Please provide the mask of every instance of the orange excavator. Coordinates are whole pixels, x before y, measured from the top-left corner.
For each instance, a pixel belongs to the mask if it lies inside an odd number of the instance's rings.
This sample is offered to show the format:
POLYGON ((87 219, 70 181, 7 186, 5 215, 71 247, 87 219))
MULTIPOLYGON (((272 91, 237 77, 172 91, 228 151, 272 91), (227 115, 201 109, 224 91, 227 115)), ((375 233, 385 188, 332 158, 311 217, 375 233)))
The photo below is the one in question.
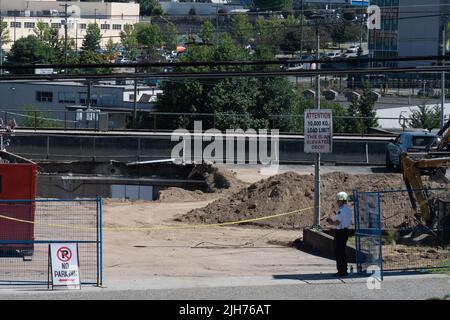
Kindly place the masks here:
POLYGON ((400 157, 401 169, 411 204, 417 215, 427 226, 433 230, 443 227, 449 228, 450 210, 450 199, 444 199, 431 196, 427 188, 425 188, 422 180, 422 176, 429 176, 430 180, 443 184, 448 185, 449 181, 446 177, 446 170, 450 165, 450 119, 445 125, 437 134, 437 137, 433 143, 427 147, 425 153, 403 154, 400 157))

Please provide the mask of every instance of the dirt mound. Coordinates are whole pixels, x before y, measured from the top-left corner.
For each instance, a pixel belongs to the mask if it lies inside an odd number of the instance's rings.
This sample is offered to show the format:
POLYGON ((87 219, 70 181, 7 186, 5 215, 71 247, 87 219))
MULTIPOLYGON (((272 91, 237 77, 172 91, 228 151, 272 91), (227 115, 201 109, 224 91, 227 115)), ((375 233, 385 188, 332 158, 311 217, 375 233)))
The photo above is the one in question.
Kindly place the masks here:
POLYGON ((208 200, 208 195, 205 193, 199 190, 192 191, 176 187, 172 187, 165 190, 159 191, 159 200, 162 202, 176 202, 183 201, 181 202, 199 201, 203 201, 208 200))
MULTIPOLYGON (((179 219, 185 222, 199 223, 218 223, 255 218, 293 211, 299 209, 312 207, 314 202, 314 179, 312 175, 300 175, 294 172, 287 172, 255 183, 225 198, 218 199, 205 207, 193 210, 179 219)), ((345 173, 336 172, 321 175, 321 218, 323 222, 329 215, 333 216, 336 209, 335 195, 338 191, 345 191, 352 195, 352 190, 357 189, 361 191, 388 190, 404 189, 403 179, 400 174, 379 174, 353 175, 345 173)), ((414 214, 406 193, 399 194, 395 193, 383 195, 382 200, 383 227, 394 227, 399 225, 414 214)), ((257 225, 278 228, 300 228, 312 225, 313 221, 313 209, 308 211, 272 219, 253 222, 257 225)))
POLYGON ((235 193, 248 186, 248 184, 236 178, 236 174, 224 168, 219 168, 209 164, 202 164, 195 169, 191 174, 191 176, 198 175, 206 182, 206 193, 199 190, 192 191, 180 188, 172 187, 160 191, 158 197, 161 202, 175 202, 198 201, 204 201, 221 194, 226 195, 235 193))

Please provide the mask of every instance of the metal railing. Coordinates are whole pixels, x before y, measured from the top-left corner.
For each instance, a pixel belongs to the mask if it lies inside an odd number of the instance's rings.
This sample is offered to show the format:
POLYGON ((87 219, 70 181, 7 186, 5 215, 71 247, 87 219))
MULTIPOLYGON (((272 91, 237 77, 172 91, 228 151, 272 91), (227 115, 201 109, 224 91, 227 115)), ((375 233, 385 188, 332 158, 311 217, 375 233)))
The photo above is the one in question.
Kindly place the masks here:
MULTIPOLYGON (((136 121, 133 121, 133 112, 101 112, 97 110, 87 111, 63 111, 37 110, 24 112, 15 110, 1 110, 0 116, 5 124, 14 118, 18 129, 30 129, 34 130, 47 129, 58 130, 117 131, 140 130, 145 131, 168 132, 182 128, 193 132, 195 121, 201 121, 201 130, 215 129, 224 130, 241 128, 245 130, 253 123, 251 114, 227 113, 179 113, 148 111, 138 111, 136 121), (100 115, 105 115, 103 127, 100 115)), ((295 115, 269 114, 265 118, 265 123, 254 129, 278 129, 280 133, 303 134, 304 122, 304 115, 295 115)), ((334 116, 334 134, 350 134, 365 135, 370 130, 363 124, 367 121, 374 119, 365 117, 334 116), (356 126, 361 130, 355 130, 356 126)), ((380 117, 376 118, 378 122, 389 121, 399 129, 407 130, 411 119, 401 115, 397 117, 380 117)))

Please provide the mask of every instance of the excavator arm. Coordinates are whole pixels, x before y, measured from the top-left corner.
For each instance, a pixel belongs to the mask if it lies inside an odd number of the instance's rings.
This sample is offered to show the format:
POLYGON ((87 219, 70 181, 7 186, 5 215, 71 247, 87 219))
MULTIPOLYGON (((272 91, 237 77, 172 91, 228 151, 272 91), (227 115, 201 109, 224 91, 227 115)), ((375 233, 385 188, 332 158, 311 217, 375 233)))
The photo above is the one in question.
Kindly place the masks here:
POLYGON ((448 183, 448 181, 445 177, 446 168, 450 165, 450 157, 440 158, 428 158, 416 160, 413 159, 406 154, 402 154, 400 160, 403 177, 408 193, 411 204, 414 210, 419 210, 420 216, 428 223, 430 223, 435 215, 433 211, 427 191, 423 186, 422 176, 429 176, 431 180, 443 183, 448 183))

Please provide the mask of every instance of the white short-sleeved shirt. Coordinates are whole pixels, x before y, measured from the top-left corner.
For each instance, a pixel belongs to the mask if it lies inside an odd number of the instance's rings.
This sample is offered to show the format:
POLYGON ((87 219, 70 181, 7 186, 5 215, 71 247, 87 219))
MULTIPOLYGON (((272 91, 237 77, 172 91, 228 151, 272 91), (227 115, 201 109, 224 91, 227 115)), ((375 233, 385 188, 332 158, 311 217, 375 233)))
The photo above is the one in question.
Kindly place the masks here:
POLYGON ((353 214, 351 208, 350 208, 345 204, 340 207, 338 212, 336 215, 336 220, 340 222, 341 223, 337 226, 332 226, 336 229, 340 229, 339 230, 347 228, 351 226, 353 214))

